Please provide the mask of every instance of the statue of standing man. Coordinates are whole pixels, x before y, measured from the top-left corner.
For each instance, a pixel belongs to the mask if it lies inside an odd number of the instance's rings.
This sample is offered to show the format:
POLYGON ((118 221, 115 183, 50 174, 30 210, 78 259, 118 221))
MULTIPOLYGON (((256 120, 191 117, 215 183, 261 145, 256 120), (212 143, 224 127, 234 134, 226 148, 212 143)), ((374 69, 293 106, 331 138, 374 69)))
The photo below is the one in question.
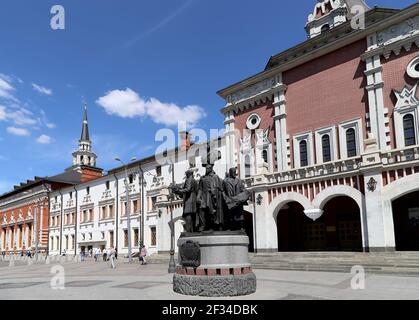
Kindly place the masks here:
POLYGON ((223 187, 223 182, 213 170, 213 161, 203 165, 206 169, 206 174, 200 179, 197 198, 200 224, 199 231, 223 231, 224 225, 224 210, 223 187))
POLYGON ((245 230, 244 223, 245 222, 244 215, 244 206, 250 198, 250 192, 246 190, 244 185, 242 181, 237 177, 237 172, 236 168, 230 168, 228 176, 224 181, 223 186, 225 196, 225 200, 229 213, 229 226, 231 230, 245 230))
POLYGON ((181 188, 176 186, 172 187, 172 191, 183 199, 183 217, 185 221, 185 232, 192 233, 197 231, 199 220, 197 214, 197 197, 198 185, 194 177, 192 169, 185 172, 186 180, 181 188))

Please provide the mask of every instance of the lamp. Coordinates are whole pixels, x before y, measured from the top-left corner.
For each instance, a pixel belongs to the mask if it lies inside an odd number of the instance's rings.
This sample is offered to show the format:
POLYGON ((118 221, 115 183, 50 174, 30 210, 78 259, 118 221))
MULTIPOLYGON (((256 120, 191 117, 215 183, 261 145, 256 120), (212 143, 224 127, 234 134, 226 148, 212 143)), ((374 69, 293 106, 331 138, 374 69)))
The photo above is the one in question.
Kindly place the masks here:
POLYGON ((371 178, 367 184, 368 188, 368 189, 370 192, 374 192, 376 190, 377 182, 374 178, 371 178))
POLYGON ((262 204, 263 196, 260 194, 259 194, 256 199, 258 205, 261 205, 262 204))

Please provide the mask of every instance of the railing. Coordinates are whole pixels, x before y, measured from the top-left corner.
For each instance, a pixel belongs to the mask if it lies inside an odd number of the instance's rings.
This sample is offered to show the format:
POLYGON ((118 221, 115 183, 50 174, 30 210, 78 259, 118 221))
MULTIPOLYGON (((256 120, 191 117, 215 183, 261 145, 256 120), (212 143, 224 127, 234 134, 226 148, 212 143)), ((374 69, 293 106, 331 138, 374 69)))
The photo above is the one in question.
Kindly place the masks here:
POLYGON ((419 160, 419 144, 414 146, 402 149, 391 150, 387 152, 382 152, 381 155, 381 162, 385 165, 389 165, 393 164, 402 163, 418 160, 419 160))
MULTIPOLYGON (((360 169, 362 165, 362 161, 361 157, 349 158, 351 159, 340 160, 323 164, 310 166, 299 168, 289 170, 267 175, 266 183, 271 184, 284 183, 288 182, 292 182, 304 179, 314 178, 323 176, 328 175, 344 173, 354 171, 360 169)), ((251 177, 244 180, 246 187, 250 187, 256 184, 255 177, 251 177)))
MULTIPOLYGON (((372 163, 362 162, 362 156, 357 157, 316 165, 300 168, 298 168, 266 175, 263 183, 272 184, 295 182, 299 180, 319 177, 323 177, 329 175, 343 174, 349 172, 360 170, 364 166, 368 166, 372 163)), ((415 161, 419 161, 419 145, 409 147, 376 153, 380 156, 371 164, 387 166, 407 163, 415 161)), ((251 187, 258 184, 257 175, 249 178, 244 179, 245 187, 251 187)), ((374 151, 371 155, 375 155, 374 151)))

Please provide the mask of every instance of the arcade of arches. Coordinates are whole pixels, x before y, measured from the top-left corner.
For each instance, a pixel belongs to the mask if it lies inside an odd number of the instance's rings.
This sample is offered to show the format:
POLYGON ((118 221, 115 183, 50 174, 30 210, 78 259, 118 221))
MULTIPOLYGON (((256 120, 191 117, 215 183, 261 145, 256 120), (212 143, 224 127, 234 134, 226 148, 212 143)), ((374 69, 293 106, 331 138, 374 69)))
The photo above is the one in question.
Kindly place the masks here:
POLYGON ((394 201, 392 205, 396 247, 396 251, 415 251, 419 250, 419 190, 408 194, 394 201))
POLYGON ((362 239, 360 210, 357 203, 351 198, 346 196, 340 196, 332 199, 327 202, 323 209, 324 213, 318 220, 314 221, 310 219, 305 215, 303 206, 297 202, 291 202, 281 208, 277 217, 278 245, 278 251, 362 251, 362 239))

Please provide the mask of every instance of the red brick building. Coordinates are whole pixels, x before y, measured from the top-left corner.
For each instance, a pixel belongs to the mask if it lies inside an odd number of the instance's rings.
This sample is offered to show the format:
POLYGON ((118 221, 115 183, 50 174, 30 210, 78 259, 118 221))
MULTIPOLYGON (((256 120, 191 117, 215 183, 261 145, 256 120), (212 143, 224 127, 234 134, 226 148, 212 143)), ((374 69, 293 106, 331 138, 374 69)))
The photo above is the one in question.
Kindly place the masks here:
POLYGON ((91 143, 89 137, 87 118, 87 110, 85 109, 84 114, 82 132, 78 150, 73 155, 73 166, 69 168, 64 172, 58 175, 51 177, 35 177, 35 179, 14 187, 14 190, 0 196, 0 251, 9 253, 10 252, 18 253, 23 252, 28 249, 33 250, 37 247, 41 252, 45 252, 48 248, 49 230, 49 198, 50 192, 96 179, 102 176, 102 169, 96 168, 96 155, 91 152, 91 143))
POLYGON ((242 177, 258 199, 256 207, 248 207, 248 218, 254 232, 254 247, 260 251, 351 250, 377 251, 418 250, 419 246, 419 106, 417 95, 417 84, 419 80, 419 4, 400 10, 370 7, 362 0, 321 0, 314 3, 314 9, 306 24, 308 39, 300 44, 270 58, 264 71, 218 92, 227 103, 222 110, 225 117, 226 140, 229 166, 238 166, 242 177))

